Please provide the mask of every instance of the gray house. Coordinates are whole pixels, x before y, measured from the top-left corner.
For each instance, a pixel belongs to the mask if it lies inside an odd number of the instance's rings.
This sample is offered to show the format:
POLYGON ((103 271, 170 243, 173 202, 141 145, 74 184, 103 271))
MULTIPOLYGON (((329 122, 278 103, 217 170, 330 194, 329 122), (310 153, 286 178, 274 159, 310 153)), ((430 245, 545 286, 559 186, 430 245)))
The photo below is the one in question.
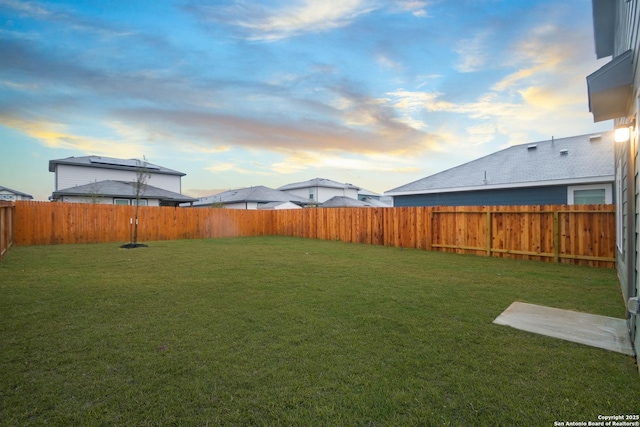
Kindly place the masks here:
POLYGON ((471 206, 573 204, 603 204, 613 203, 614 161, 613 131, 550 140, 514 146, 385 192, 385 196, 393 196, 394 206, 471 206))
POLYGON ((206 197, 201 198, 192 205, 195 207, 220 207, 230 209, 246 209, 250 210, 259 209, 297 209, 309 204, 311 200, 263 186, 256 186, 239 189, 226 191, 221 193, 206 197))
POLYGON ((28 200, 33 200, 33 196, 19 191, 8 188, 9 187, 0 186, 0 201, 5 201, 28 200))
POLYGON ((636 355, 640 349, 640 310, 638 298, 640 294, 640 266, 638 209, 640 202, 640 189, 638 145, 638 116, 640 108, 640 28, 640 8, 638 1, 618 0, 592 0, 593 18, 596 58, 612 57, 611 61, 587 77, 587 84, 590 110, 596 122, 613 119, 616 132, 615 158, 617 250, 616 259, 616 266, 624 300, 628 310, 628 325, 636 355))
POLYGON ((50 199, 56 201, 79 203, 95 203, 129 205, 136 203, 136 192, 133 185, 137 180, 139 173, 144 172, 148 177, 141 199, 138 203, 149 206, 176 206, 181 203, 197 201, 195 199, 181 194, 181 178, 187 174, 141 160, 135 159, 123 159, 99 156, 84 156, 59 159, 49 161, 49 171, 55 173, 55 189, 50 199))
POLYGON ((342 196, 358 200, 358 192, 360 188, 354 185, 347 183, 342 183, 328 179, 322 178, 315 178, 307 181, 288 184, 280 187, 278 189, 317 203, 323 203, 335 196, 342 196))

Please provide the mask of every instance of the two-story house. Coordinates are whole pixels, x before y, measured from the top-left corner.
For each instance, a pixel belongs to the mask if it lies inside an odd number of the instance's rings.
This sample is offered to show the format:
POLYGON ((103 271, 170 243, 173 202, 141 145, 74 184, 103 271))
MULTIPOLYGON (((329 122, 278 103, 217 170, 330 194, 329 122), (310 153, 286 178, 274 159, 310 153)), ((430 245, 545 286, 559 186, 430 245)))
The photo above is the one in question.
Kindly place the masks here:
POLYGON ((136 199, 140 198, 140 205, 153 206, 177 206, 181 203, 193 202, 198 200, 181 194, 181 178, 187 174, 137 159, 124 159, 96 156, 84 156, 53 160, 49 161, 49 171, 55 173, 55 188, 50 200, 57 201, 79 203, 90 203, 132 205, 136 203, 136 199), (140 181, 145 185, 136 185, 140 181), (144 179, 139 178, 144 175, 144 179))
POLYGON ((322 203, 336 196, 347 197, 358 200, 358 192, 360 188, 351 184, 337 182, 332 180, 321 178, 315 178, 309 181, 287 184, 277 189, 306 199, 313 202, 322 203))

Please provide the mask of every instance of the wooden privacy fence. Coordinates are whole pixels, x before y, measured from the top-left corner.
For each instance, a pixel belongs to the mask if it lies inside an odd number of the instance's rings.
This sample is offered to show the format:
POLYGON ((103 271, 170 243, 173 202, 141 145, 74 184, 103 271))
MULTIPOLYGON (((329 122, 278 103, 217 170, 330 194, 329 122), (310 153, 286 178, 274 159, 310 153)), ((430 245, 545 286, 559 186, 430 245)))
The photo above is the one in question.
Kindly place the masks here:
MULTIPOLYGON (((278 235, 410 248, 606 267, 613 267, 615 259, 615 214, 613 205, 550 205, 546 206, 454 207, 351 208, 316 208, 289 210, 236 210, 208 208, 139 207, 139 242, 163 240, 271 235, 278 235)), ((135 208, 130 206, 36 202, 19 201, 15 205, 15 245, 116 242, 130 242, 132 221, 135 208)))
POLYGON ((0 261, 2 260, 6 252, 13 242, 13 220, 14 206, 12 202, 0 201, 0 261))

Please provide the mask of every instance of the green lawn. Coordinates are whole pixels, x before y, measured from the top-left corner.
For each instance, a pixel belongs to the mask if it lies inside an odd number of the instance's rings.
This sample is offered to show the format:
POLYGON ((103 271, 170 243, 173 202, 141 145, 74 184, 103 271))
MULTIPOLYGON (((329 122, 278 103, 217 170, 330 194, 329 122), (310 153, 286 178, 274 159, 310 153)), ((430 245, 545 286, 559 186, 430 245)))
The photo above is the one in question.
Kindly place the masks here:
POLYGON ((637 414, 640 407, 640 377, 632 357, 491 324, 514 300, 623 318, 624 308, 614 270, 497 259, 334 242, 275 237, 149 242, 149 248, 120 249, 117 244, 12 247, 0 267, 0 425, 320 425, 343 426, 452 425, 552 426, 555 421, 597 421, 598 415, 637 414))

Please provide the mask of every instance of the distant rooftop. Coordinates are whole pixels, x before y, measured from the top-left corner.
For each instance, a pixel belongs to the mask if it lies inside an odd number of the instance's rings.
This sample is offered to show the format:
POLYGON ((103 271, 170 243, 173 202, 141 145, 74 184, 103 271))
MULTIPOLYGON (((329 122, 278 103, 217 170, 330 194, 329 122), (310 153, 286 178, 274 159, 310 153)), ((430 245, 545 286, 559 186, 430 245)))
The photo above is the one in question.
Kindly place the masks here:
POLYGON ((8 192, 24 197, 28 198, 33 199, 33 196, 29 194, 24 193, 7 187, 1 186, 0 187, 0 191, 4 191, 8 192))
POLYGON ((374 207, 371 203, 344 196, 335 196, 325 201, 321 206, 322 208, 341 207, 374 207))
POLYGON ((304 188, 323 187, 327 188, 350 189, 360 190, 360 188, 352 184, 348 183, 342 183, 328 179, 320 178, 315 178, 310 180, 302 182, 293 183, 282 186, 277 189, 283 191, 304 188))
POLYGON ((49 172, 55 172, 55 168, 57 164, 101 168, 125 170, 137 170, 140 168, 145 168, 152 173, 174 175, 183 176, 187 174, 164 167, 147 162, 143 160, 135 159, 123 159, 99 156, 85 156, 81 157, 70 157, 62 159, 49 160, 49 172))
POLYGON ((220 203, 225 204, 247 202, 263 203, 276 202, 291 202, 299 205, 304 204, 313 203, 313 201, 281 191, 262 186, 257 186, 225 191, 221 193, 206 197, 201 198, 192 206, 205 206, 220 203))

